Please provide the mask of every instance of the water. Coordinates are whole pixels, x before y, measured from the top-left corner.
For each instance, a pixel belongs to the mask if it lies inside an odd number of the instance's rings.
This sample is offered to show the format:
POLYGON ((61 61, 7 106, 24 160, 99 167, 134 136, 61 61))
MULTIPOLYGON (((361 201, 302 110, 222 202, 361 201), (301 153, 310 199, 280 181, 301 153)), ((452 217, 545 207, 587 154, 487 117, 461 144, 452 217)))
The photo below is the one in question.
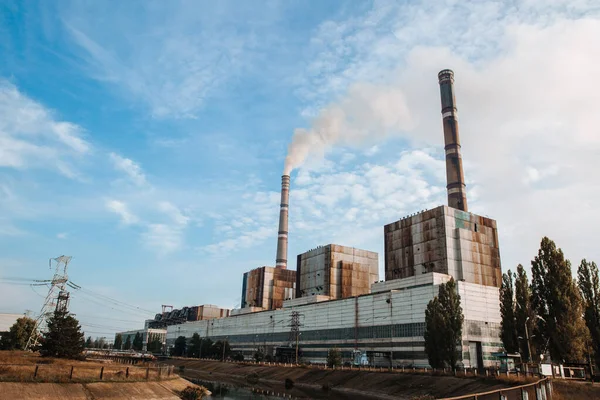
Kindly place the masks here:
POLYGON ((268 400, 281 399, 280 397, 268 396, 254 393, 250 390, 231 386, 219 383, 187 378, 197 384, 205 387, 213 394, 207 398, 209 399, 232 400, 248 399, 257 400, 268 400))

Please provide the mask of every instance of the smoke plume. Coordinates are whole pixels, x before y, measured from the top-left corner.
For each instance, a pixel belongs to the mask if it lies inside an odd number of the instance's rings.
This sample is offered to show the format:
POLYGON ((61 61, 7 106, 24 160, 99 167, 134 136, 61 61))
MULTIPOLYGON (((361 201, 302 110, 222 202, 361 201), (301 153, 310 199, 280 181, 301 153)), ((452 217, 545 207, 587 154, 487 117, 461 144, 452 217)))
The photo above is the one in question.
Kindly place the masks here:
POLYGON ((285 161, 284 174, 289 175, 292 170, 302 165, 309 156, 321 157, 332 147, 337 145, 346 146, 359 146, 375 142, 388 135, 411 128, 411 121, 405 96, 399 88, 380 86, 369 84, 356 84, 349 89, 347 94, 338 102, 323 108, 312 122, 312 126, 307 129, 298 127, 294 132, 285 161))

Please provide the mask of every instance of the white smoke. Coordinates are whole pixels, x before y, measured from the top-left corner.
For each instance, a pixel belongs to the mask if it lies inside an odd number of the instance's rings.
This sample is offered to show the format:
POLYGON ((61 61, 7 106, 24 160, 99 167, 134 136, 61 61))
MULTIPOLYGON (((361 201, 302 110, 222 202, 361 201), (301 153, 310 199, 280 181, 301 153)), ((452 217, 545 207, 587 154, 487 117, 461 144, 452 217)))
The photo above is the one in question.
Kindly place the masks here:
POLYGON ((386 136, 412 128, 412 123, 405 96, 399 88, 362 83, 353 85, 339 102, 330 105, 321 110, 309 129, 297 128, 288 149, 288 154, 285 160, 284 174, 289 175, 292 170, 302 165, 309 156, 322 156, 332 147, 337 145, 348 146, 359 146, 377 141, 386 136))

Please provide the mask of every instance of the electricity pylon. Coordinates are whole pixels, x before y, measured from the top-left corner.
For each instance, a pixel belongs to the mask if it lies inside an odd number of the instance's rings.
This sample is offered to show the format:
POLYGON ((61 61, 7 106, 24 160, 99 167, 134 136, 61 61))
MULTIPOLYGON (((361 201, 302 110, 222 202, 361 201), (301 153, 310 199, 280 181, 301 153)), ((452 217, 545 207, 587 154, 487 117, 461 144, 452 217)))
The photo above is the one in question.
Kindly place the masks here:
POLYGON ((55 261, 55 270, 53 278, 49 283, 49 290, 42 307, 40 313, 35 321, 35 325, 28 339, 25 350, 29 350, 38 344, 39 334, 47 329, 47 321, 56 311, 61 312, 68 312, 69 293, 66 289, 66 285, 68 281, 67 269, 72 257, 63 255, 49 260, 49 266, 52 270, 52 261, 55 261))

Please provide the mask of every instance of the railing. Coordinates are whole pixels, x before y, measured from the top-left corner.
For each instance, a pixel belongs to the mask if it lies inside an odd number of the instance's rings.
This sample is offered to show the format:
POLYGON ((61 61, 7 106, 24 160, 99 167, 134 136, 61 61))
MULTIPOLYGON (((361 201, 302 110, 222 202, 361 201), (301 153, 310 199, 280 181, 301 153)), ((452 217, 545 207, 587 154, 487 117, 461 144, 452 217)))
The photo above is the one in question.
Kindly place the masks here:
POLYGON ((71 365, 63 364, 0 364, 0 381, 49 381, 58 382, 81 381, 89 382, 92 381, 115 381, 138 380, 158 380, 170 378, 173 373, 174 367, 165 365, 156 367, 130 367, 122 365, 90 366, 78 364, 71 365))
POLYGON ((532 383, 508 388, 485 392, 442 399, 440 400, 551 400, 553 397, 553 390, 551 382, 547 377, 536 382, 532 383))

